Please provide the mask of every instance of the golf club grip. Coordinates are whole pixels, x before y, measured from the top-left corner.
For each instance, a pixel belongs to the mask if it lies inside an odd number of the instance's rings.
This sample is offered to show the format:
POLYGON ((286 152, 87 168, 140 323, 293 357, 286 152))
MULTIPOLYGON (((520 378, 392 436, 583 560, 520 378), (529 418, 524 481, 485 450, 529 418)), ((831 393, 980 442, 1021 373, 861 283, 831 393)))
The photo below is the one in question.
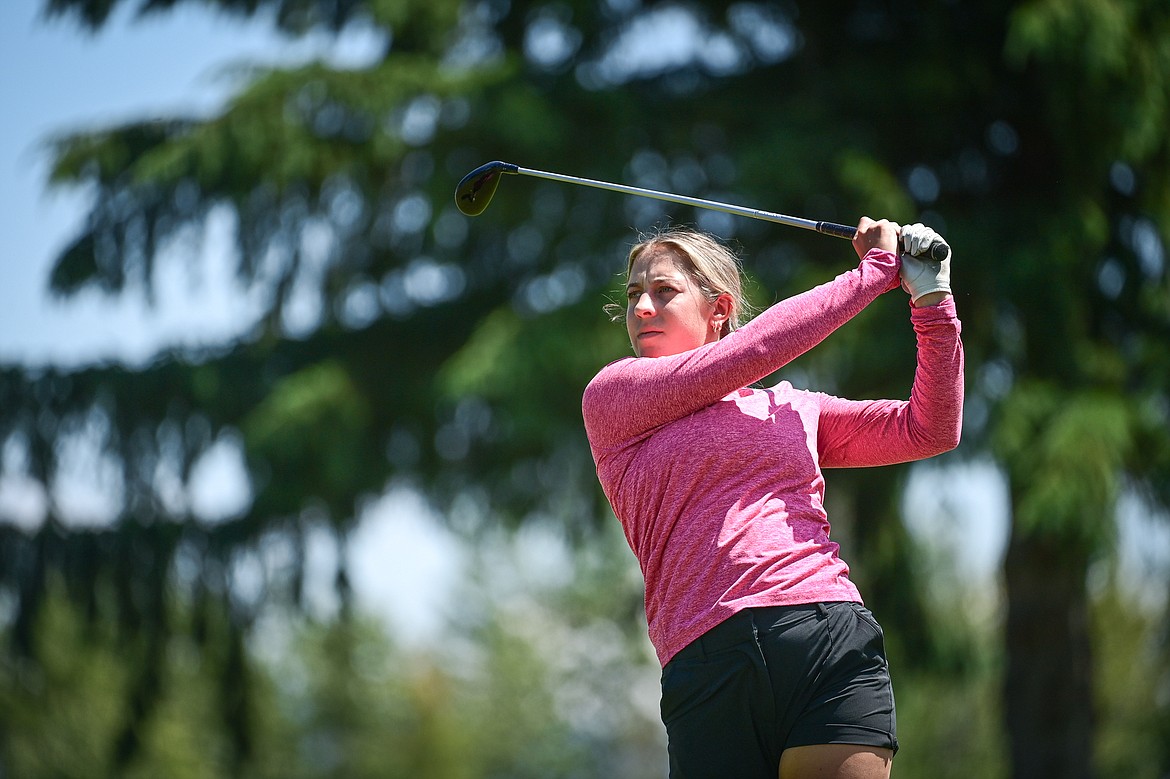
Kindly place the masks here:
POLYGON ((851 240, 855 237, 857 231, 855 227, 832 222, 820 221, 816 223, 815 230, 820 233, 851 240))
MULTIPOLYGON (((851 240, 855 237, 857 231, 855 227, 829 222, 816 222, 815 230, 820 233, 851 240)), ((931 244, 927 253, 932 261, 943 262, 950 256, 951 249, 943 240, 937 240, 931 244)))

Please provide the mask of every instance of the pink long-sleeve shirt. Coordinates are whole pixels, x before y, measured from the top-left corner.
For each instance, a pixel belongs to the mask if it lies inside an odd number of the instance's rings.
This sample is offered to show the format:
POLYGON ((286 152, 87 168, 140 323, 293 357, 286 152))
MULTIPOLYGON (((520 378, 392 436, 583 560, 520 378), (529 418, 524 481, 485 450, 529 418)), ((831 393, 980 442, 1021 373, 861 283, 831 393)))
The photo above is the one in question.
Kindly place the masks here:
POLYGON ((959 441, 963 396, 963 356, 959 323, 951 297, 936 306, 910 309, 918 344, 918 360, 910 400, 853 401, 795 388, 785 381, 766 389, 749 387, 817 344, 883 292, 898 286, 898 258, 875 248, 854 269, 812 290, 775 304, 740 329, 718 341, 681 354, 654 358, 625 358, 605 366, 588 385, 583 396, 583 416, 600 483, 642 568, 649 635, 662 665, 692 641, 743 608, 861 599, 829 534, 822 468, 876 466, 925 458, 954 448, 959 441))

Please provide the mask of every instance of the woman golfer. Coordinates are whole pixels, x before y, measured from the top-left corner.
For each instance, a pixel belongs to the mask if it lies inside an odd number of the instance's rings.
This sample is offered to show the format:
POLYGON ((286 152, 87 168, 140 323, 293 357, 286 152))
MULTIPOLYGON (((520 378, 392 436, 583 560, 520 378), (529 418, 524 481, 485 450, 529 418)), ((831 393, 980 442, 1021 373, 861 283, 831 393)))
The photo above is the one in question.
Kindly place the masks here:
POLYGON ((922 459, 953 449, 959 441, 963 395, 963 352, 946 262, 934 263, 914 257, 939 236, 927 227, 861 219, 853 243, 861 264, 827 283, 776 304, 738 328, 742 303, 738 260, 722 244, 702 233, 675 230, 637 244, 629 254, 626 324, 636 357, 609 363, 588 385, 583 398, 584 422, 601 484, 642 569, 650 639, 663 666, 661 712, 667 731, 671 778, 888 777, 897 745, 894 702, 881 629, 863 603, 829 534, 822 468, 876 466, 922 459), (910 317, 917 339, 917 366, 909 401, 849 400, 780 383, 765 390, 751 386, 814 346, 881 294, 901 286, 911 295, 910 317))

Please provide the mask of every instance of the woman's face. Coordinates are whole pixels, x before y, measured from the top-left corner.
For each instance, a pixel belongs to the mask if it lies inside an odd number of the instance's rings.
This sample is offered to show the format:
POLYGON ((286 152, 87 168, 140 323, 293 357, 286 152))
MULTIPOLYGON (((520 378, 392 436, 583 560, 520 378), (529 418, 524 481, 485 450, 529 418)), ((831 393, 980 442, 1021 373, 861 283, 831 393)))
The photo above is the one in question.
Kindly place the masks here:
POLYGON ((657 245, 647 249, 635 259, 628 276, 626 322, 629 335, 635 354, 640 357, 657 357, 681 353, 718 339, 720 330, 727 316, 727 304, 722 297, 714 303, 708 301, 690 275, 681 268, 682 262, 669 246, 657 245))

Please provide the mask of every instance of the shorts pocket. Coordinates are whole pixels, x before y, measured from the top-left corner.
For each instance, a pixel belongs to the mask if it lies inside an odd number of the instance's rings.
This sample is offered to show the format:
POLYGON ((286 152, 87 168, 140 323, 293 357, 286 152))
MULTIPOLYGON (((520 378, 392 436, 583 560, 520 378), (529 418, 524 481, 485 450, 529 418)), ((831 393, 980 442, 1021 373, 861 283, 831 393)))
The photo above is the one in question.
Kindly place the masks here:
POLYGON ((858 603, 851 603, 850 605, 858 620, 863 624, 869 627, 878 638, 884 639, 884 632, 880 625, 870 610, 858 603))

